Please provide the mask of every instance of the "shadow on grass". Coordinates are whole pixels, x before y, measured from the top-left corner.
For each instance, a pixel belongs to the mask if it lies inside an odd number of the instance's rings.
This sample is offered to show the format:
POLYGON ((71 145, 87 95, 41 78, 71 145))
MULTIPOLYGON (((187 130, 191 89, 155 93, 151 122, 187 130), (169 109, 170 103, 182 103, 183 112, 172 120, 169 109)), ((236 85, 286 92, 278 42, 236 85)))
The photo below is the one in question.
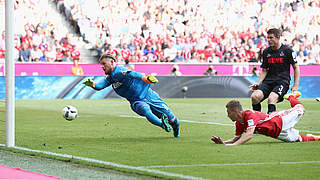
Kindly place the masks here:
POLYGON ((108 142, 130 142, 128 143, 135 142, 158 142, 156 143, 163 141, 167 141, 171 139, 177 139, 173 137, 105 137, 104 140, 108 142))
POLYGON ((252 144, 259 145, 264 145, 279 144, 286 144, 290 142, 276 141, 271 141, 273 142, 269 141, 260 141, 258 142, 254 142, 246 143, 246 145, 251 145, 249 144, 254 145, 252 144))

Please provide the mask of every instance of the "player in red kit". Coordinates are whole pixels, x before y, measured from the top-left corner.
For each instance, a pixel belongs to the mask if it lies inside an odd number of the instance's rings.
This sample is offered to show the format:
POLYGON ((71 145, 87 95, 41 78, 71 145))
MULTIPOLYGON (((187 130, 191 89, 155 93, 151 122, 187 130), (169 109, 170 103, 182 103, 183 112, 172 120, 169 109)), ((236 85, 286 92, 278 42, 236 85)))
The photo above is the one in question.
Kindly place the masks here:
POLYGON ((301 94, 297 91, 293 92, 295 93, 285 95, 284 98, 291 102, 291 109, 286 110, 277 112, 277 110, 269 114, 264 114, 266 113, 251 110, 247 110, 243 111, 242 106, 240 102, 236 100, 232 100, 226 105, 228 116, 231 120, 235 122, 236 128, 235 136, 231 139, 224 141, 218 136, 212 136, 211 140, 217 144, 232 145, 238 145, 243 144, 251 139, 255 133, 258 134, 262 134, 274 138, 287 142, 319 141, 319 137, 312 135, 306 136, 299 134, 298 130, 294 129, 295 124, 300 120, 305 111, 304 107, 297 99, 301 94))
POLYGON ((283 101, 283 96, 288 92, 291 78, 290 75, 290 64, 294 70, 294 83, 291 89, 292 92, 298 90, 300 74, 299 67, 296 60, 296 56, 293 50, 288 46, 280 43, 281 30, 273 28, 268 30, 267 35, 267 39, 270 46, 263 51, 262 56, 263 61, 261 67, 262 70, 256 83, 248 87, 253 91, 251 98, 253 110, 257 111, 261 111, 261 104, 260 104, 263 100, 268 99, 268 114, 276 110, 276 103, 283 101))

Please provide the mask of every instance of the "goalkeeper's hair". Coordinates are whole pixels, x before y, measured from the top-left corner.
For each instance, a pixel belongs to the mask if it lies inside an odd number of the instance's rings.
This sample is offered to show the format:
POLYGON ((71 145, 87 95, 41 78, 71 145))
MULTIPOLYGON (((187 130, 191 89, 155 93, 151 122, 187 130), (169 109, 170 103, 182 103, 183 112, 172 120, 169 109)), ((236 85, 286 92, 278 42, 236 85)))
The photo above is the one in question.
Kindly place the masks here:
POLYGON ((226 106, 226 108, 228 108, 232 110, 238 110, 242 111, 243 109, 241 103, 237 100, 232 100, 228 102, 226 106))
POLYGON ((111 59, 115 61, 116 61, 116 58, 111 54, 103 54, 99 59, 99 63, 102 59, 107 58, 111 59))

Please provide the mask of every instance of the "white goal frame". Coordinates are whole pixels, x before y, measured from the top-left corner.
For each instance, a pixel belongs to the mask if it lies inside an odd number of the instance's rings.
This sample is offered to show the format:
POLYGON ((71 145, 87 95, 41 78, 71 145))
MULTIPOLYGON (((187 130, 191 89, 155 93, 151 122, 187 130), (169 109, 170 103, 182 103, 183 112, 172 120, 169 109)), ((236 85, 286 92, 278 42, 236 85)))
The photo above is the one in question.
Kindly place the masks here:
POLYGON ((13 46, 14 28, 14 1, 12 0, 5 0, 5 85, 5 93, 6 91, 5 98, 5 103, 6 109, 5 107, 6 115, 6 127, 5 131, 6 137, 6 146, 9 147, 14 147, 15 145, 15 91, 14 93, 15 87, 15 68, 13 55, 13 51, 14 45, 13 46))

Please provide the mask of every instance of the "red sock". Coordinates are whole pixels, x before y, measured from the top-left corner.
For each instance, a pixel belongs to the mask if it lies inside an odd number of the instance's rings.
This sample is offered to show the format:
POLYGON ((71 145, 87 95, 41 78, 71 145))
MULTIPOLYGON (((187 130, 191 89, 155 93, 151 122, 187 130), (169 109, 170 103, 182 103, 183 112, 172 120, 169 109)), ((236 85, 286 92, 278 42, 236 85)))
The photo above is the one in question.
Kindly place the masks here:
POLYGON ((309 141, 315 141, 320 140, 312 136, 305 136, 301 134, 299 134, 302 140, 302 142, 309 141))
POLYGON ((292 96, 289 96, 288 100, 290 101, 291 107, 293 107, 298 104, 303 104, 301 102, 292 96))

